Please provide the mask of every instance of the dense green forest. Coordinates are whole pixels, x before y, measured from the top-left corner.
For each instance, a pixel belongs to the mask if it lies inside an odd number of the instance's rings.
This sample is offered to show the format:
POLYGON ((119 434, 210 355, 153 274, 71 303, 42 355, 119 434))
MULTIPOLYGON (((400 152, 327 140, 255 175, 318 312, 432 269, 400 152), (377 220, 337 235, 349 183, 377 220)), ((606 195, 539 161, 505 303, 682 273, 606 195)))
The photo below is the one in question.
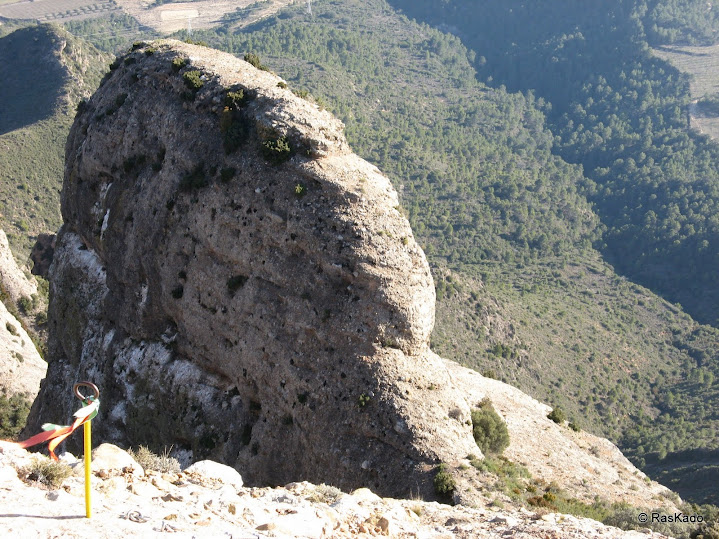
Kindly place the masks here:
MULTIPOLYGON (((718 254, 716 144, 687 130, 688 81, 684 75, 649 54, 649 44, 714 41, 716 22, 697 1, 643 3, 613 0, 602 4, 569 6, 564 2, 484 2, 481 10, 467 0, 315 1, 312 16, 297 5, 242 31, 231 30, 230 23, 210 31, 178 34, 239 55, 253 51, 302 95, 308 93, 344 120, 351 147, 389 174, 432 265, 438 293, 437 326, 431 344, 439 353, 509 382, 553 405, 561 405, 577 424, 615 440, 632 459, 691 499, 719 501, 719 434, 719 331, 696 323, 676 302, 702 321, 715 324, 719 291, 712 271, 718 254), (419 23, 396 13, 398 7, 419 23), (672 304, 651 293, 658 290, 672 304)), ((107 20, 76 23, 72 30, 109 50, 120 42, 108 41, 107 20)))
POLYGON ((492 85, 502 84, 514 91, 531 92, 547 101, 549 127, 557 138, 553 151, 571 163, 582 164, 586 178, 580 190, 591 201, 607 230, 598 246, 619 271, 681 305, 700 322, 716 325, 719 308, 719 277, 714 269, 719 262, 719 221, 716 216, 719 197, 719 146, 704 137, 688 130, 689 78, 653 55, 648 47, 669 43, 711 43, 718 37, 717 13, 700 1, 647 2, 620 0, 586 5, 552 1, 527 3, 518 1, 486 2, 481 11, 467 0, 406 2, 394 0, 390 2, 410 15, 431 23, 452 25, 478 56, 475 62, 480 79, 492 85))

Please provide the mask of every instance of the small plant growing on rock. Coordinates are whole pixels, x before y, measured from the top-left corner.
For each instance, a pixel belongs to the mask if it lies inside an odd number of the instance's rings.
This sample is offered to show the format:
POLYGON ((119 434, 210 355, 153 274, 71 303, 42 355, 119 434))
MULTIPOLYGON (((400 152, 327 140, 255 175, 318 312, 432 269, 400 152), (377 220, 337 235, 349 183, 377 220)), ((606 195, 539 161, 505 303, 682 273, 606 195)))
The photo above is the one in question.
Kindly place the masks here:
POLYGON ((182 75, 185 85, 195 94, 201 89, 204 84, 203 80, 201 79, 202 73, 198 70, 190 70, 192 71, 187 71, 182 75))
POLYGON ((178 473, 181 468, 178 460, 170 456, 171 449, 165 448, 160 456, 144 445, 140 445, 137 450, 129 449, 128 453, 137 463, 141 465, 144 470, 152 470, 164 473, 178 473))
POLYGON ((199 164, 193 171, 182 178, 179 185, 179 189, 186 192, 195 189, 199 189, 208 185, 208 181, 204 173, 204 164, 199 164))
POLYGON ((299 198, 303 197, 307 192, 307 188, 303 184, 299 183, 295 186, 294 192, 298 199, 299 198))
POLYGON ((288 138, 284 136, 274 139, 268 139, 262 143, 262 152, 264 157, 270 162, 276 164, 280 164, 288 160, 291 156, 291 149, 288 138))
POLYGON ((473 436, 479 448, 486 454, 501 454, 510 442, 509 434, 505 423, 494 409, 490 400, 486 398, 481 401, 479 408, 472 410, 471 415, 473 430, 473 436))
POLYGON ((244 60, 249 63, 256 68, 265 71, 269 71, 269 68, 261 63, 260 56, 255 53, 249 52, 244 55, 244 60))
POLYGON ((447 498, 451 496, 456 488, 456 483, 453 477, 447 470, 447 465, 443 463, 439 465, 438 471, 434 478, 433 482, 435 491, 439 496, 447 498))
POLYGON ((370 402, 371 401, 371 397, 364 393, 359 396, 358 401, 358 405, 361 409, 362 408, 366 407, 370 402))
POLYGON ((561 407, 556 407, 546 416, 550 419, 556 423, 562 425, 566 419, 566 416, 561 407))
POLYGON ((27 482, 38 482, 48 487, 56 489, 60 487, 64 481, 72 475, 72 470, 67 464, 60 462, 56 462, 44 457, 36 457, 30 465, 20 470, 20 476, 27 482))
POLYGON ((234 177, 236 173, 236 169, 233 167, 226 167, 221 169, 220 174, 220 178, 223 183, 227 183, 228 182, 234 177))
POLYGON ((188 64, 188 59, 179 57, 173 59, 171 66, 173 71, 178 72, 184 67, 188 64))
POLYGON ((331 504, 338 500, 342 495, 342 491, 335 487, 323 483, 315 487, 314 490, 306 495, 305 499, 312 502, 331 504))

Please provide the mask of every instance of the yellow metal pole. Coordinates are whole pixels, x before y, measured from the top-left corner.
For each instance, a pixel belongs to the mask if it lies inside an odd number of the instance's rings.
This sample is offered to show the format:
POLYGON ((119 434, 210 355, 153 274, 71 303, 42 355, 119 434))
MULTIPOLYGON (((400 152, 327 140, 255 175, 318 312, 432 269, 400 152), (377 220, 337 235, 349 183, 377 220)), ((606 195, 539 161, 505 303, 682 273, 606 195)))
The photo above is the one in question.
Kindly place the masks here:
POLYGON ((86 518, 91 518, 91 421, 89 420, 84 423, 84 456, 85 478, 85 496, 86 518))

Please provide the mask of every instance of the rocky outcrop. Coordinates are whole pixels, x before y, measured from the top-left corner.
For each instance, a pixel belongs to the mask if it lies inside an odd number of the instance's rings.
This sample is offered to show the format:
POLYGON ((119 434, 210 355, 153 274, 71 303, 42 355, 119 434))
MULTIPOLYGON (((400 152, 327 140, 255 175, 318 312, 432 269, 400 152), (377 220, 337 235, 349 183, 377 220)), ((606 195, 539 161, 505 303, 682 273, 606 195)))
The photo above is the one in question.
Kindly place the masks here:
POLYGON ((89 379, 101 388, 102 411, 93 428, 97 439, 123 445, 147 444, 158 451, 168 446, 184 463, 209 458, 234 466, 248 485, 276 485, 304 479, 350 489, 367 486, 384 495, 434 497, 432 480, 440 461, 448 464, 458 483, 454 501, 468 505, 483 504, 481 492, 495 483, 496 476, 478 473, 466 456, 482 456, 471 435, 470 408, 489 396, 508 425, 512 442, 507 452, 516 461, 525 463, 537 480, 568 488, 579 500, 592 501, 595 493, 611 501, 630 499, 639 506, 673 506, 666 489, 648 481, 610 443, 560 427, 546 418, 548 408, 510 387, 444 361, 428 349, 434 318, 434 288, 427 262, 399 208, 397 196, 386 177, 348 149, 340 122, 311 102, 294 95, 278 77, 217 51, 172 41, 141 44, 118 62, 99 90, 78 115, 67 143, 62 208, 65 223, 58 234, 50 273, 49 374, 34 405, 27 435, 47 421, 64 423, 78 405, 70 390, 74 381, 89 379))
POLYGON ((282 484, 299 478, 348 488, 370 486, 385 494, 431 493, 432 470, 439 463, 479 452, 472 438, 468 403, 454 389, 445 366, 428 348, 434 313, 434 288, 427 262, 402 214, 391 183, 378 170, 349 151, 340 122, 314 104, 294 95, 278 77, 218 51, 176 42, 159 42, 136 49, 120 61, 75 121, 66 147, 66 173, 62 195, 63 228, 58 234, 51 273, 50 372, 31 414, 30 431, 46 420, 61 422, 73 411, 72 382, 81 378, 95 381, 102 391, 103 420, 96 424, 98 438, 126 445, 141 442, 157 447, 172 446, 189 461, 209 457, 236 466, 250 484, 282 484))

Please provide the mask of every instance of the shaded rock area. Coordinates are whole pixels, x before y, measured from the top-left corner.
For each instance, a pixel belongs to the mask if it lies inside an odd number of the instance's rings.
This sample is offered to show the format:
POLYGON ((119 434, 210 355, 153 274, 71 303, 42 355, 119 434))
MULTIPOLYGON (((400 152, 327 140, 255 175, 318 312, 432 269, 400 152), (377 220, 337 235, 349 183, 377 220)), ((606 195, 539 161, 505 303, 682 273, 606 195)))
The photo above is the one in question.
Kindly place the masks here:
POLYGON ((37 236, 37 240, 32 249, 30 256, 33 263, 32 274, 47 278, 50 265, 53 259, 55 243, 55 234, 50 234, 42 233, 37 236))
POLYGON ((28 433, 47 421, 64 422, 77 403, 68 388, 78 379, 92 380, 100 387, 104 419, 97 424, 97 437, 123 445, 145 443, 158 449, 170 445, 184 461, 212 458, 236 467, 249 484, 281 484, 300 479, 346 487, 370 486, 387 495, 431 494, 435 465, 479 452, 472 438, 469 405, 454 388, 444 365, 427 347, 434 320, 434 287, 426 260, 399 208, 396 192, 376 168, 350 152, 339 121, 310 102, 294 95, 278 77, 218 51, 167 40, 141 46, 116 62, 101 87, 77 116, 66 146, 66 172, 62 195, 63 228, 58 233, 50 276, 49 340, 50 372, 30 415, 28 433))
POLYGON ((144 469, 118 448, 104 446, 93 451, 92 502, 92 519, 85 518, 84 481, 73 456, 64 454, 62 460, 76 467, 75 474, 54 489, 35 482, 24 483, 17 475, 35 459, 44 459, 0 441, 0 516, 6 533, 19 537, 94 537, 98 539, 125 537, 152 537, 172 533, 174 537, 332 538, 385 537, 422 539, 496 537, 569 539, 583 537, 660 539, 666 536, 648 531, 624 531, 588 519, 542 511, 508 510, 487 506, 482 508, 454 507, 433 502, 382 498, 365 488, 346 493, 326 485, 297 482, 276 488, 246 488, 232 475, 219 477, 211 472, 217 464, 207 460, 176 474, 144 469))

